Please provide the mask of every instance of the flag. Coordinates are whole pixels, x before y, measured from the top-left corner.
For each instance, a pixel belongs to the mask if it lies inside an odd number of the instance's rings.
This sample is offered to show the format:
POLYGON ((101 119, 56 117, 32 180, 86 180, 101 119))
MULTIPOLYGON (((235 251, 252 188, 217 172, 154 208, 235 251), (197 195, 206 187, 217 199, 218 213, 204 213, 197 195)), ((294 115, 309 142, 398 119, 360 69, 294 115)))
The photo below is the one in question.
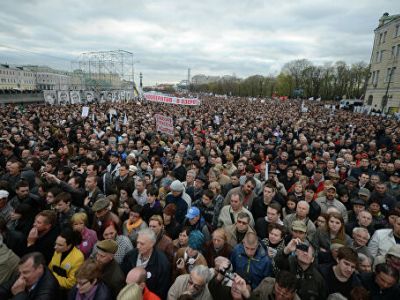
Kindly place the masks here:
POLYGON ((127 125, 128 124, 128 120, 126 114, 126 112, 125 112, 123 121, 123 125, 127 125))
POLYGON ((118 133, 120 131, 119 120, 120 119, 116 118, 115 125, 115 129, 118 133))

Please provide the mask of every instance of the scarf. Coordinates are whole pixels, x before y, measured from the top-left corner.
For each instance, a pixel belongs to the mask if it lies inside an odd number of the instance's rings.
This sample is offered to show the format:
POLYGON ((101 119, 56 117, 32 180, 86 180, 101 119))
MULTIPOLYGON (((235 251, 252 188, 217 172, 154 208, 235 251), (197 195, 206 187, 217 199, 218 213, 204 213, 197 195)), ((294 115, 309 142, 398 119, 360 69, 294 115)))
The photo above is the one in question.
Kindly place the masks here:
POLYGON ((135 230, 139 227, 140 227, 143 221, 141 218, 135 222, 131 224, 129 220, 128 221, 126 224, 127 229, 129 234, 133 231, 131 230, 135 230))
POLYGON ((98 285, 97 283, 96 285, 92 287, 90 291, 85 294, 80 294, 78 290, 77 292, 76 297, 76 300, 94 300, 95 298, 96 293, 98 285))

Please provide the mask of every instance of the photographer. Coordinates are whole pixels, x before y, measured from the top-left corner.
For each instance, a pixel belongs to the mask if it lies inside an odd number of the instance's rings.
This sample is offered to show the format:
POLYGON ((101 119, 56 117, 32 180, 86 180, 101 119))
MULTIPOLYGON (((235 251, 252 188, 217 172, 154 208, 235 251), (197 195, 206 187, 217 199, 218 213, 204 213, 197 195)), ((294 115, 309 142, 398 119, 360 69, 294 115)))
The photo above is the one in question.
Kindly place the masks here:
POLYGON ((229 271, 231 263, 227 258, 219 256, 215 260, 215 275, 208 284, 208 288, 213 299, 225 299, 229 300, 258 299, 251 294, 251 289, 250 285, 247 285, 245 280, 237 274, 229 271), (230 287, 223 284, 226 279, 228 280, 232 280, 232 286, 230 287))
POLYGON ((315 249, 308 241, 303 241, 297 238, 291 240, 285 248, 275 256, 274 260, 277 271, 286 270, 296 275, 299 279, 297 283, 297 292, 301 299, 326 299, 327 296, 326 291, 326 287, 324 279, 318 271, 314 264, 315 254, 316 256, 315 249))

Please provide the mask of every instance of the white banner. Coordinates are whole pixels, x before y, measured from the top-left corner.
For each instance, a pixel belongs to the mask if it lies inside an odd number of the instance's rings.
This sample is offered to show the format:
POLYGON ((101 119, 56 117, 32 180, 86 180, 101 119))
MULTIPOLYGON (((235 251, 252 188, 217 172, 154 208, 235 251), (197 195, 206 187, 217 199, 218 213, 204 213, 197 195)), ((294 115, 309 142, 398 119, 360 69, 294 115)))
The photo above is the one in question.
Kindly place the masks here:
POLYGON ((70 91, 70 103, 73 104, 79 104, 81 101, 80 95, 79 91, 70 91))
POLYGON ((92 103, 93 102, 95 98, 95 94, 94 91, 85 91, 84 93, 86 101, 90 103, 92 103))
POLYGON ((45 102, 49 104, 53 105, 57 104, 57 92, 55 91, 49 90, 45 90, 47 91, 43 91, 44 97, 45 102))
POLYGON ((67 91, 58 91, 58 104, 68 104, 70 103, 69 96, 69 92, 67 91))
POLYGON ((165 103, 181 105, 186 105, 193 106, 200 105, 201 103, 200 99, 194 98, 179 98, 170 96, 160 95, 145 93, 144 96, 146 100, 152 102, 165 103))
POLYGON ((170 117, 165 116, 158 114, 155 115, 156 123, 156 130, 169 135, 174 135, 174 132, 173 119, 170 117))

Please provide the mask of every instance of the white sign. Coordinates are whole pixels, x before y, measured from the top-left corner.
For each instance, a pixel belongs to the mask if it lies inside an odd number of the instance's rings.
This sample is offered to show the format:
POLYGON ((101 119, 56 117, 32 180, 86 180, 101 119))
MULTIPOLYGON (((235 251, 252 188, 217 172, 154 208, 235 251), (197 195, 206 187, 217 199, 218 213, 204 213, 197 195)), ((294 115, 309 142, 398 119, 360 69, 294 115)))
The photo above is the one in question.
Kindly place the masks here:
POLYGON ((68 104, 70 103, 69 96, 69 92, 67 91, 58 91, 58 103, 61 104, 68 104))
POLYGON ((145 93, 144 96, 146 100, 151 102, 166 103, 180 105, 186 105, 193 106, 200 105, 201 103, 200 99, 194 98, 179 98, 170 96, 151 94, 145 93))
POLYGON ((52 105, 57 104, 57 95, 56 91, 48 90, 47 91, 43 91, 44 97, 45 102, 52 105))
POLYGON ((169 135, 174 135, 174 130, 173 121, 172 117, 165 116, 158 114, 155 115, 156 123, 156 130, 169 135))
POLYGON ((89 107, 85 106, 83 107, 82 108, 82 112, 81 116, 84 117, 88 117, 89 113, 89 107))
POLYGON ((70 91, 70 100, 71 104, 79 104, 81 102, 80 95, 79 91, 70 91))

